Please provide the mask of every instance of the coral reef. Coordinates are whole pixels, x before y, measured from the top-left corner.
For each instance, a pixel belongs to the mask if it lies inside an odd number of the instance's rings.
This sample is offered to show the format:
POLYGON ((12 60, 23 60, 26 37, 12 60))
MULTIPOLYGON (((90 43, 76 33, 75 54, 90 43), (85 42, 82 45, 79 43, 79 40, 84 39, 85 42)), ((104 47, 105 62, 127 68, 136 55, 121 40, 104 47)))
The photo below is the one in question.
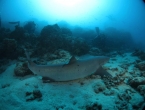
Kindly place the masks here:
POLYGON ((19 51, 17 47, 17 41, 15 39, 11 39, 5 38, 2 43, 0 49, 0 58, 3 58, 1 59, 5 58, 12 59, 16 59, 19 55, 18 56, 19 52, 19 51))
POLYGON ((33 21, 29 21, 24 25, 24 29, 27 33, 31 34, 35 32, 36 26, 35 22, 33 21))

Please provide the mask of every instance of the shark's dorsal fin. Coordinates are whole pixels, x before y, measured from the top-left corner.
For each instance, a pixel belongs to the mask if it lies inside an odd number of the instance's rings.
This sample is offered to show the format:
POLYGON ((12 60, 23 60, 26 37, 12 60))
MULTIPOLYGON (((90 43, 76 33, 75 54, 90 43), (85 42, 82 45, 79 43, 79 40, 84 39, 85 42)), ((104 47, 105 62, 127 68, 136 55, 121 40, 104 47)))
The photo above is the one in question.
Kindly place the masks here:
POLYGON ((73 55, 70 59, 68 64, 71 64, 77 61, 75 57, 73 55))
POLYGON ((96 75, 100 75, 102 79, 104 76, 111 77, 113 76, 101 67, 103 66, 100 66, 94 74, 96 75))

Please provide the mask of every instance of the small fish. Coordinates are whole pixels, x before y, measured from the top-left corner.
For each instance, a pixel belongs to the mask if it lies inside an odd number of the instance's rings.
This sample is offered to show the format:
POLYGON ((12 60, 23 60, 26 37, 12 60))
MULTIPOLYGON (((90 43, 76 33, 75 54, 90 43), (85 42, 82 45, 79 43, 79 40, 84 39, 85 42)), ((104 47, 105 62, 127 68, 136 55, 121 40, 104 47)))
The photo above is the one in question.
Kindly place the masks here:
POLYGON ((81 60, 76 60, 76 59, 73 55, 70 60, 68 64, 64 64, 48 65, 38 65, 31 61, 30 57, 26 49, 25 50, 24 48, 25 52, 28 62, 28 66, 31 71, 35 74, 39 75, 43 77, 47 77, 49 80, 54 81, 69 81, 78 79, 86 77, 92 74, 99 74, 101 76, 105 75, 109 75, 109 76, 111 75, 104 70, 102 70, 102 65, 106 63, 109 59, 109 57, 104 56, 100 56, 92 57, 87 59, 81 60))

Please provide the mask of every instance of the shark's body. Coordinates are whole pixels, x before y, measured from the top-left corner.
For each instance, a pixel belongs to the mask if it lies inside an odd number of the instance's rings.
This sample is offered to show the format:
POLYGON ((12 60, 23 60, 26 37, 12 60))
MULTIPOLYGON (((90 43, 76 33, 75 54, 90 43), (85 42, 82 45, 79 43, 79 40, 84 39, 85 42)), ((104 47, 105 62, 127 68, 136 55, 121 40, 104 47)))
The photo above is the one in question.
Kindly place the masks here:
MULTIPOLYGON (((68 81, 77 79, 82 78, 83 78, 92 74, 96 72, 97 72, 98 69, 105 63, 109 60, 109 58, 104 56, 100 56, 94 57, 88 59, 82 60, 76 60, 75 57, 72 57, 69 62, 68 64, 49 65, 37 65, 33 62, 31 61, 29 56, 26 50, 25 52, 29 63, 28 65, 29 69, 35 74, 39 75, 43 77, 47 77, 54 81, 68 81)), ((98 74, 100 74, 99 72, 98 74)))

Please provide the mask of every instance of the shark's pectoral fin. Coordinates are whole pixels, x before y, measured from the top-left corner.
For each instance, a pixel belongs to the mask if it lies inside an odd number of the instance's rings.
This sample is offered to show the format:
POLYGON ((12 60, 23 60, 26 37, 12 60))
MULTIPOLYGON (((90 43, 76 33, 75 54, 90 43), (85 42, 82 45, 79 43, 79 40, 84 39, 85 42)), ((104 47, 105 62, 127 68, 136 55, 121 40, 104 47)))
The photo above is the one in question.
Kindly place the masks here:
POLYGON ((55 80, 51 78, 47 77, 42 77, 43 83, 48 83, 55 82, 55 80))
POLYGON ((102 77, 106 76, 111 77, 113 76, 101 67, 103 66, 100 66, 94 74, 96 75, 100 75, 102 77))

